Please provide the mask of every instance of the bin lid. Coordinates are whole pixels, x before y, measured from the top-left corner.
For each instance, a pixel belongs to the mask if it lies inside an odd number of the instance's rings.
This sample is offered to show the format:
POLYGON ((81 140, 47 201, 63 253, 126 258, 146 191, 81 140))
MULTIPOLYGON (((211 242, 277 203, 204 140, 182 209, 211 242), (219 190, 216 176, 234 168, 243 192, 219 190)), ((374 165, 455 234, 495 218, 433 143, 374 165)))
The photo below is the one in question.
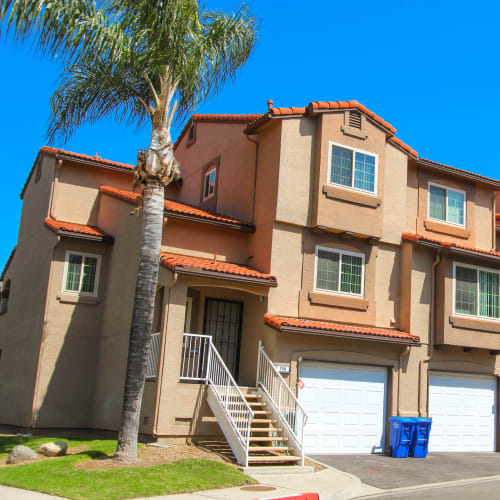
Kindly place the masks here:
POLYGON ((414 417, 413 419, 415 423, 432 423, 432 419, 421 417, 414 417))
POLYGON ((390 422, 409 423, 414 423, 415 421, 416 420, 412 417, 390 417, 389 420, 390 422))

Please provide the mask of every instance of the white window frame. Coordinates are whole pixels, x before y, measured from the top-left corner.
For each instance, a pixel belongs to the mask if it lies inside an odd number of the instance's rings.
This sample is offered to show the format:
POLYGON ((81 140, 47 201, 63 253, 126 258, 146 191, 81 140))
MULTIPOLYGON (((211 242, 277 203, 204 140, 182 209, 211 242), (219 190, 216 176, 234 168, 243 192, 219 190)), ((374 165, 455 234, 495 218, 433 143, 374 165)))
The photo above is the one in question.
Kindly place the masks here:
POLYGON ((460 189, 454 188, 434 182, 429 181, 428 184, 427 211, 427 216, 429 220, 435 221, 439 223, 446 224, 452 226, 464 228, 466 227, 467 215, 467 198, 466 191, 460 189), (445 190, 446 193, 445 198, 445 216, 447 220, 448 217, 448 191, 451 191, 465 195, 464 196, 464 224, 459 224, 444 220, 433 218, 430 215, 430 198, 431 194, 430 190, 431 186, 441 189, 445 190))
POLYGON ((209 199, 215 195, 217 179, 217 168, 216 166, 212 166, 205 172, 204 177, 202 189, 203 189, 203 197, 202 195, 203 201, 204 201, 209 199), (205 189, 207 180, 212 172, 215 172, 214 185, 214 191, 206 196, 205 195, 205 189))
POLYGON ((316 292, 352 297, 356 297, 363 298, 364 296, 365 261, 365 255, 362 253, 352 252, 325 246, 317 245, 315 249, 314 284, 313 290, 316 292), (338 291, 319 288, 317 286, 318 253, 320 250, 340 254, 339 265, 339 276, 338 291), (341 275, 342 255, 346 255, 358 257, 362 258, 361 287, 361 293, 359 294, 344 292, 340 291, 341 275))
POLYGON ((500 318, 495 318, 488 316, 482 316, 479 314, 480 306, 479 299, 480 301, 479 280, 478 278, 476 288, 477 292, 476 299, 477 301, 476 306, 477 314, 473 315, 464 313, 456 313, 456 268, 459 267, 467 268, 475 270, 479 273, 479 271, 482 271, 495 274, 500 275, 500 270, 482 267, 463 263, 459 262, 453 262, 453 292, 452 296, 453 304, 452 310, 454 316, 458 316, 468 318, 473 318, 490 321, 500 322, 500 318))
MULTIPOLYGON (((65 256, 65 260, 63 276, 61 289, 64 294, 87 296, 96 297, 98 294, 101 260, 101 255, 82 252, 70 250, 67 250, 65 256), (66 289, 67 275, 68 271, 69 255, 76 255, 78 256, 95 258, 97 259, 96 268, 96 273, 94 283, 94 289, 92 293, 88 292, 75 291, 66 289)), ((83 273, 81 273, 80 278, 79 291, 81 288, 83 277, 83 273)))
POLYGON ((378 190, 378 165, 379 155, 375 153, 331 141, 329 141, 328 163, 327 176, 327 184, 348 190, 358 192, 372 196, 377 196, 378 190), (352 185, 348 186, 332 182, 331 179, 332 150, 332 146, 336 146, 345 149, 353 151, 353 163, 351 167, 352 171, 352 185), (374 192, 354 187, 354 171, 355 153, 358 152, 375 158, 374 187, 374 192))

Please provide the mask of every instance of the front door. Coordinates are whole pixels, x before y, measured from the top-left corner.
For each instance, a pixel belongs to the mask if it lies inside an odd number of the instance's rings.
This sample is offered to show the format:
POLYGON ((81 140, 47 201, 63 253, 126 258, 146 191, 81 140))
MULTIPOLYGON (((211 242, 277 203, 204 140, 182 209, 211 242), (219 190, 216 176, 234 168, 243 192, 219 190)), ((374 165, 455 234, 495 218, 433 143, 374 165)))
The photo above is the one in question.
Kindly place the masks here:
POLYGON ((240 302, 207 298, 205 304, 204 326, 203 333, 212 336, 212 342, 226 364, 236 381, 238 378, 238 370, 243 304, 240 302))

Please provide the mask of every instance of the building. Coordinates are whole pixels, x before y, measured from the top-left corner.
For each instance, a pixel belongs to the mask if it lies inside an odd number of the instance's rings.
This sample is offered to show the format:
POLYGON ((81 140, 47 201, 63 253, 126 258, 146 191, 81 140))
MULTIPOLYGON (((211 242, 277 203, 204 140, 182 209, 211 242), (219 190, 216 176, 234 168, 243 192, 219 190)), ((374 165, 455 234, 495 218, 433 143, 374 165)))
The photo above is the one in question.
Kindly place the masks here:
MULTIPOLYGON (((496 241, 496 202, 500 181, 421 158, 416 151, 395 137, 395 128, 356 101, 314 102, 303 108, 272 108, 259 115, 192 115, 176 142, 176 155, 182 166, 182 180, 166 189, 165 221, 152 343, 141 417, 141 431, 162 438, 225 435, 240 463, 275 461, 277 440, 288 446, 288 460, 301 461, 304 453, 366 453, 383 451, 388 442, 388 419, 391 415, 433 417, 432 451, 493 451, 498 449, 499 302, 500 258, 496 241)), ((133 166, 45 147, 40 150, 21 195, 23 206, 18 242, 1 276, 0 358, 0 423, 25 426, 118 429, 139 247, 141 194, 133 186, 133 166)))

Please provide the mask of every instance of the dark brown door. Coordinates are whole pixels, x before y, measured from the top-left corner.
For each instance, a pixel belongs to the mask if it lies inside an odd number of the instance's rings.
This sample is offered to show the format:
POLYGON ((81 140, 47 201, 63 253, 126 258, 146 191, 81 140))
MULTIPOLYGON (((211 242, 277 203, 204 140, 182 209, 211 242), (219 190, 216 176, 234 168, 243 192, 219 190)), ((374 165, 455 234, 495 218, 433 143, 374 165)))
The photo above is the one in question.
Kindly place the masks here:
POLYGON ((226 364, 236 381, 238 378, 238 372, 242 317, 243 303, 234 301, 207 298, 205 304, 204 327, 203 333, 212 336, 212 342, 226 364))

